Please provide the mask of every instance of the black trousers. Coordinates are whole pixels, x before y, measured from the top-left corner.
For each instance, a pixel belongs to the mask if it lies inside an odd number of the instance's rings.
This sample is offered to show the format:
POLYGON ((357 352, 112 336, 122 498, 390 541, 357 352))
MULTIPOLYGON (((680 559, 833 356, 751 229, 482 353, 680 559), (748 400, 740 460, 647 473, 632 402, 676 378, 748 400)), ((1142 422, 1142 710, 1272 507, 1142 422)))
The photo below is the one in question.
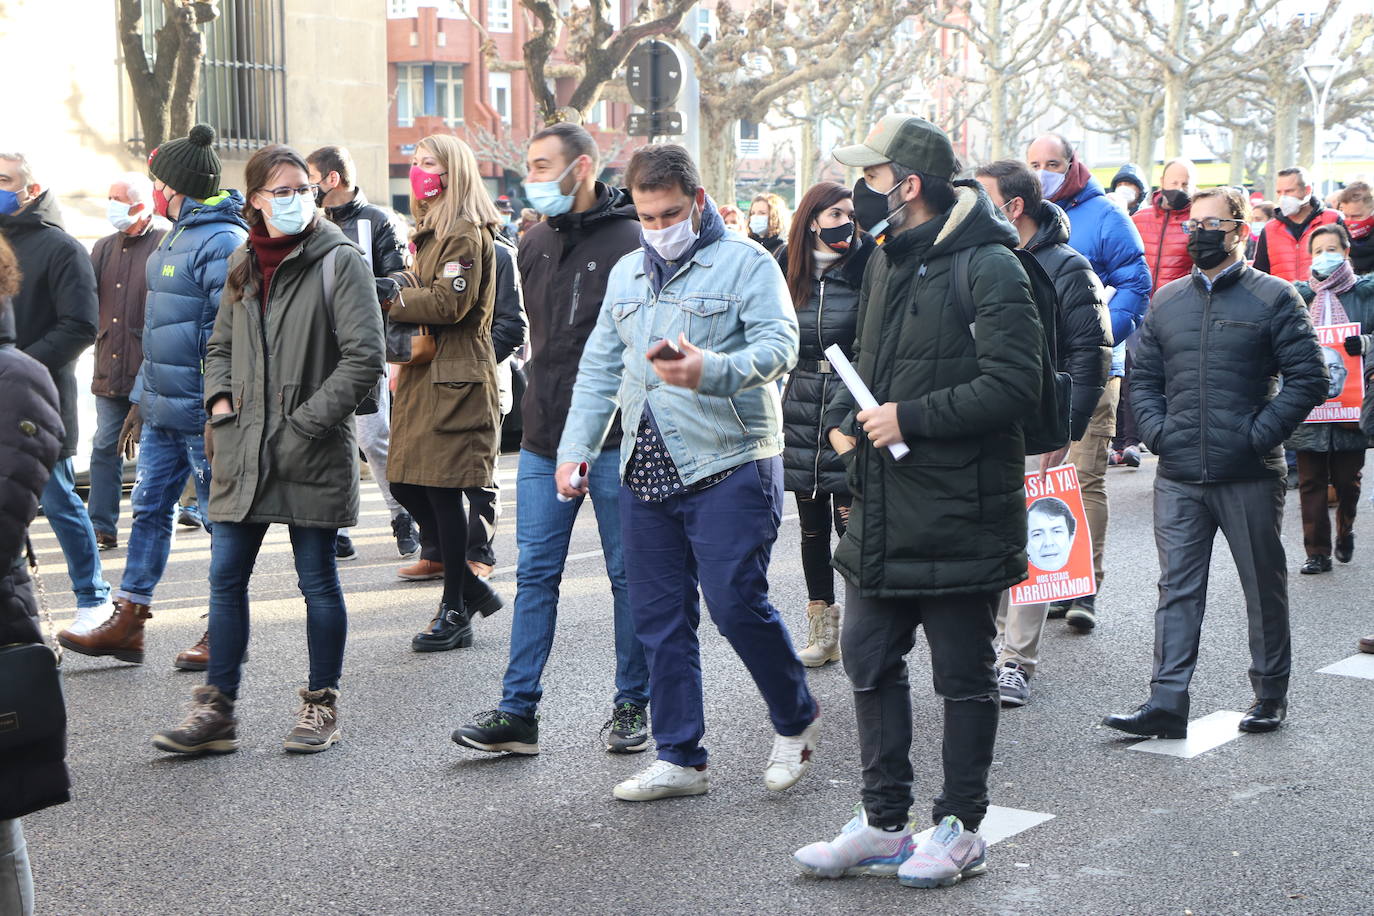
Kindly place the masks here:
POLYGON ((912 708, 905 658, 914 645, 916 626, 924 626, 931 654, 934 690, 943 700, 943 787, 934 800, 931 820, 935 823, 953 813, 971 830, 978 828, 988 808, 987 777, 993 758, 1000 706, 996 670, 996 616, 999 592, 902 599, 865 599, 853 585, 847 585, 845 617, 841 635, 843 665, 853 687, 861 753, 863 784, 862 798, 870 826, 887 827, 905 824, 912 801, 913 769, 911 760, 912 708))
POLYGON ((1129 347, 1125 356, 1125 376, 1122 380, 1120 396, 1117 407, 1116 428, 1117 432, 1112 441, 1112 449, 1119 451, 1129 447, 1136 447, 1141 444, 1128 392, 1128 386, 1133 362, 1129 347))
POLYGON ((834 495, 818 490, 814 495, 799 492, 795 493, 801 532, 801 556, 809 600, 824 600, 828 605, 835 602, 834 571, 831 565, 831 537, 833 516, 833 531, 842 538, 845 532, 852 497, 848 495, 834 495))
POLYGON ((463 591, 467 577, 471 574, 467 565, 468 521, 463 505, 464 489, 431 487, 394 482, 390 484, 394 496, 418 524, 427 543, 437 546, 438 558, 445 566, 443 601, 450 609, 464 608, 463 591))

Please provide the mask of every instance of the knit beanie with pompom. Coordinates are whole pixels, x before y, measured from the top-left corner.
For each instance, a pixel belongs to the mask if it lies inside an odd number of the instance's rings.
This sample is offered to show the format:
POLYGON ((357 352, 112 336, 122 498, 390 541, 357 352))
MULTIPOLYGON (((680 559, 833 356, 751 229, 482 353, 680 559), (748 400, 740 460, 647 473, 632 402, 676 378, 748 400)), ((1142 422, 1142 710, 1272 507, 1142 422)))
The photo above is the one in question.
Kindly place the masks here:
POLYGON ((168 141, 157 147, 149 157, 149 169, 153 176, 177 192, 196 200, 204 200, 215 195, 219 189, 222 168, 220 160, 213 148, 216 135, 213 128, 206 124, 196 124, 187 137, 168 141))

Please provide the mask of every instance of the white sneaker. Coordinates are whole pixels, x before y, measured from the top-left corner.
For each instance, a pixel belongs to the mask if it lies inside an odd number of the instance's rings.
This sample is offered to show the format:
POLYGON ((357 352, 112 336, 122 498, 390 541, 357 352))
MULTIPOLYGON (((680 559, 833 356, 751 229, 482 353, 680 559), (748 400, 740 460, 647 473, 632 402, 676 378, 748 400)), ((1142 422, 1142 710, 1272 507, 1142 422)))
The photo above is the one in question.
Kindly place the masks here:
POLYGON ((846 876, 896 876, 899 868, 914 852, 914 840, 908 823, 899 831, 890 832, 868 827, 864 810, 860 807, 853 818, 833 841, 813 843, 796 851, 792 856, 804 875, 821 878, 838 878, 846 876))
POLYGON ((782 791, 796 784, 809 767, 816 746, 821 720, 818 712, 816 717, 801 734, 794 736, 776 735, 764 776, 766 788, 775 791, 782 791))
POLYGON ((982 874, 987 871, 986 856, 986 843, 981 836, 965 829, 958 817, 949 814, 940 822, 931 836, 924 840, 897 871, 899 882, 905 886, 923 888, 945 887, 954 885, 964 878, 982 874))
POLYGON ((63 632, 71 635, 82 636, 86 635, 102 624, 112 616, 114 612, 113 604, 108 601, 101 605, 83 608, 78 608, 76 618, 63 632))
POLYGON ((705 794, 709 788, 707 772, 693 767, 682 767, 665 760, 658 760, 647 768, 614 787, 613 794, 616 798, 627 801, 647 801, 673 797, 705 794))

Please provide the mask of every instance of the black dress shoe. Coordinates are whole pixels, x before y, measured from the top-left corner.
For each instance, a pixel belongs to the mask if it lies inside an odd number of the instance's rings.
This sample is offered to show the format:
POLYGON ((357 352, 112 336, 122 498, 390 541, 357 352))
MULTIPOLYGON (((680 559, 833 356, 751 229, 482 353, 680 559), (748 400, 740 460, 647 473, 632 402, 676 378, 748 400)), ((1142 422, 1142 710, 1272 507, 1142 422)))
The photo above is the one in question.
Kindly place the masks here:
POLYGON ((1332 561, 1331 557, 1323 555, 1315 555, 1307 558, 1307 560, 1301 568, 1300 573, 1304 575, 1312 575, 1327 572, 1332 570, 1332 561))
POLYGON ((1187 719, 1177 714, 1151 707, 1147 705, 1142 706, 1134 713, 1109 715, 1102 720, 1103 725, 1134 735, 1172 739, 1181 739, 1187 736, 1187 719))
POLYGON ((433 652, 472 647, 473 642, 473 632, 468 611, 464 609, 453 609, 441 603, 439 611, 426 629, 412 638, 412 650, 419 652, 433 652))
POLYGON ((463 592, 464 602, 470 616, 480 615, 485 618, 499 610, 504 606, 503 599, 486 580, 469 573, 464 583, 463 592))
POLYGON ((1353 557, 1354 541, 1354 534, 1350 534, 1337 537, 1335 546, 1334 555, 1336 560, 1342 563, 1349 563, 1353 557))
POLYGON ((1278 729, 1286 717, 1287 704, 1286 700, 1268 699, 1256 701, 1239 722, 1239 730, 1252 733, 1272 732, 1278 729))

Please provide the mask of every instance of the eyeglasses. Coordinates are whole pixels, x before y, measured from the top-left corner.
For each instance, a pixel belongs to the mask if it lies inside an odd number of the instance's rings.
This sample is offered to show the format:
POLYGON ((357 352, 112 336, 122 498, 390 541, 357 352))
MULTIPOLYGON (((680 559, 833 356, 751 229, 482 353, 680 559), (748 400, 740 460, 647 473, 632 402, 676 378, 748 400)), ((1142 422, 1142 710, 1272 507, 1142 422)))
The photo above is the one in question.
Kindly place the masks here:
POLYGON ((1202 229, 1213 231, 1225 230, 1230 231, 1244 223, 1243 220, 1232 218, 1207 218, 1198 220, 1192 219, 1183 221, 1180 226, 1185 234, 1191 234, 1196 231, 1202 229), (1227 227, 1222 224, 1233 224, 1227 227))
POLYGON ((287 200, 294 196, 308 195, 312 195, 319 190, 318 184, 310 184, 297 187, 280 187, 269 189, 263 189, 261 193, 271 195, 274 199, 287 200))

